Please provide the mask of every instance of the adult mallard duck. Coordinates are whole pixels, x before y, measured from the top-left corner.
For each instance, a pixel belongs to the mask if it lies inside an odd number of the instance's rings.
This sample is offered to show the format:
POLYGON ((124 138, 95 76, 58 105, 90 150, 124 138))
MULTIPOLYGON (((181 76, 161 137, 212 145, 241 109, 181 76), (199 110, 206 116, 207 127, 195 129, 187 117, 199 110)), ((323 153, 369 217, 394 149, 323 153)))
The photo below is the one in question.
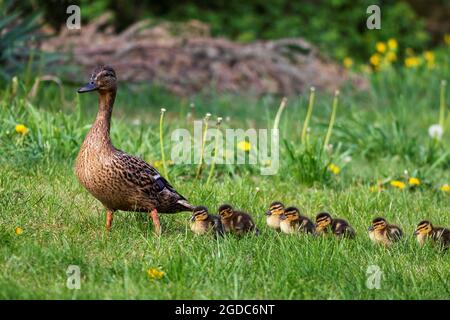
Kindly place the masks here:
POLYGON ((99 95, 99 108, 97 116, 82 145, 76 160, 76 175, 81 184, 96 198, 101 202, 106 209, 106 230, 111 229, 114 212, 118 210, 126 211, 145 212, 152 218, 156 233, 160 235, 161 229, 158 212, 167 213, 174 213, 184 211, 192 211, 193 206, 164 179, 155 168, 141 159, 117 149, 112 145, 110 137, 110 126, 112 111, 117 89, 117 83, 116 74, 113 68, 109 66, 103 66, 95 69, 88 84, 78 90, 78 93, 97 91, 99 95))

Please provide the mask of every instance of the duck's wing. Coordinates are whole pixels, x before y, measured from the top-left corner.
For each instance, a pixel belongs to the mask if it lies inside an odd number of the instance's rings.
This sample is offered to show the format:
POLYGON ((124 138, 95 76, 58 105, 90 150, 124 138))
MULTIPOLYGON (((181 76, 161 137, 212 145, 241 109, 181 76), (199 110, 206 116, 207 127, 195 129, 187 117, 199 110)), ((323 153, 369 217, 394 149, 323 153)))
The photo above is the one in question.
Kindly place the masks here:
POLYGON ((133 186, 140 188, 145 192, 151 194, 156 194, 166 189, 170 192, 171 196, 176 201, 190 209, 191 206, 188 202, 186 198, 176 191, 168 181, 152 166, 140 158, 131 155, 119 150, 115 151, 113 161, 115 166, 122 169, 118 171, 121 173, 123 179, 133 186))
POLYGON ((390 225, 392 226, 386 231, 388 231, 387 234, 388 238, 393 241, 398 241, 402 238, 403 234, 402 230, 398 227, 394 225, 390 225))

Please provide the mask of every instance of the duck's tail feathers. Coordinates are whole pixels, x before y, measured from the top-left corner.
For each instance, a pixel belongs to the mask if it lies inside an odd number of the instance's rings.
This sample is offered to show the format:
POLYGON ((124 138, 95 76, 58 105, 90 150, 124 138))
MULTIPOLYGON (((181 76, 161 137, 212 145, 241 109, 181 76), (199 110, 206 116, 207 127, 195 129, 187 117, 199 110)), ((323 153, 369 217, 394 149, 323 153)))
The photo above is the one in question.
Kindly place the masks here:
POLYGON ((187 200, 183 199, 179 200, 178 199, 177 203, 188 211, 194 211, 192 210, 196 207, 194 205, 190 204, 187 200))

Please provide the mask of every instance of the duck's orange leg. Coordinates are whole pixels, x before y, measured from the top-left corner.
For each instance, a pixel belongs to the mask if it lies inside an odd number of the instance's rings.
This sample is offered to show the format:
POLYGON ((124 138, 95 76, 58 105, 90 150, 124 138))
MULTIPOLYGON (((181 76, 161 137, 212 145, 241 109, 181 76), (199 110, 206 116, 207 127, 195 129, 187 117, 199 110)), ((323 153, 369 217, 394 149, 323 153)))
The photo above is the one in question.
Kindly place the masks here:
POLYGON ((109 231, 110 231, 112 226, 113 216, 114 211, 107 209, 106 216, 106 230, 109 231))
POLYGON ((154 209, 149 213, 149 217, 151 217, 154 225, 156 235, 161 235, 161 227, 159 218, 158 213, 156 209, 154 209))

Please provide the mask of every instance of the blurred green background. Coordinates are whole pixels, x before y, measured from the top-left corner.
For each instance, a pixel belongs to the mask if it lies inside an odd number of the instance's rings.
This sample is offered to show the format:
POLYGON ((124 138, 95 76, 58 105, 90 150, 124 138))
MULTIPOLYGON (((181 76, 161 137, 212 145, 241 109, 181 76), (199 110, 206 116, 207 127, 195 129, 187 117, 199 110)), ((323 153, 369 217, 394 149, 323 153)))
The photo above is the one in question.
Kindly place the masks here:
POLYGON ((191 1, 183 0, 156 1, 122 0, 98 0, 94 2, 87 0, 76 1, 60 0, 39 1, 33 0, 17 3, 25 11, 42 11, 46 22, 58 30, 68 15, 64 12, 69 4, 80 4, 83 22, 87 22, 107 10, 113 11, 115 17, 114 23, 118 31, 122 30, 132 23, 143 18, 151 18, 159 20, 185 21, 191 19, 197 19, 210 25, 213 35, 226 37, 243 42, 261 39, 270 39, 286 37, 303 37, 319 47, 329 56, 341 60, 348 56, 360 61, 365 60, 370 56, 377 41, 386 41, 391 38, 395 38, 406 47, 419 51, 432 48, 442 43, 445 34, 450 32, 450 0, 432 0, 428 1, 418 0, 399 1, 347 0, 305 0, 301 1, 281 0, 268 1, 264 0, 220 0, 216 1, 198 0, 191 1), (366 8, 374 3, 381 7, 382 23, 381 30, 367 30, 366 25, 366 8))

